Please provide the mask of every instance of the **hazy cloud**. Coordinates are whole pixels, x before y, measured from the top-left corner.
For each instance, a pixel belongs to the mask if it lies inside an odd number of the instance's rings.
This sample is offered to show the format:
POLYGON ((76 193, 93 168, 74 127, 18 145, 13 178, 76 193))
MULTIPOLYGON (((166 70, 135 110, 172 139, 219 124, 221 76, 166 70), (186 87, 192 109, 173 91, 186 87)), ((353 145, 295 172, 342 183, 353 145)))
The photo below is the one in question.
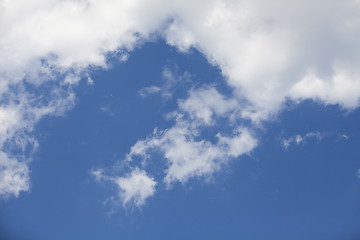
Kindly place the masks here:
POLYGON ((147 97, 151 95, 155 94, 161 91, 161 88, 156 86, 151 85, 151 86, 140 89, 138 92, 141 97, 147 97))
POLYGON ((283 139, 282 141, 282 145, 286 150, 291 144, 295 144, 298 145, 306 143, 307 140, 310 139, 316 139, 317 141, 321 141, 324 135, 319 132, 309 132, 302 136, 303 135, 295 135, 289 138, 283 139))
POLYGON ((190 81, 191 74, 190 73, 185 71, 182 75, 179 74, 177 65, 166 65, 163 69, 161 73, 161 76, 162 84, 161 84, 157 86, 152 85, 148 87, 145 87, 139 90, 138 92, 141 97, 147 97, 151 95, 158 94, 160 94, 164 99, 168 99, 172 96, 178 86, 190 81))

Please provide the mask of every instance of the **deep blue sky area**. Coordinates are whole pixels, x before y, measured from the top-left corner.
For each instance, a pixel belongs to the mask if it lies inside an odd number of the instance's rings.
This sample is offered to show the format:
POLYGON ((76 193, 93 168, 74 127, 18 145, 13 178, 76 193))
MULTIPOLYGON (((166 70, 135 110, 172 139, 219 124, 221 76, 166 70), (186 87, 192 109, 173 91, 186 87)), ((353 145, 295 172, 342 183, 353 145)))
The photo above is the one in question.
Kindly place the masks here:
MULTIPOLYGON (((89 172, 96 167, 108 167, 123 159, 133 144, 152 133, 154 128, 165 129, 173 125, 174 120, 165 118, 166 114, 177 109, 178 99, 186 98, 190 89, 212 84, 223 94, 231 94, 219 70, 209 64, 202 54, 195 50, 185 53, 180 52, 162 42, 147 43, 132 52, 126 62, 114 63, 110 70, 97 70, 90 75, 95 84, 89 85, 84 78, 75 89, 77 98, 75 106, 62 117, 46 117, 37 124, 34 135, 38 139, 40 148, 35 154, 31 167, 31 191, 21 193, 18 198, 13 197, 0 201, 0 240, 72 240, 85 239, 89 240, 142 239, 235 239, 258 240, 360 240, 360 179, 357 172, 360 167, 360 110, 346 111, 337 106, 320 104, 309 100, 288 107, 274 119, 267 122, 256 132, 259 138, 259 145, 248 155, 244 155, 232 160, 209 179, 193 178, 185 185, 178 183, 168 190, 160 183, 157 187, 156 194, 148 199, 142 207, 123 208, 120 204, 105 204, 106 200, 117 194, 117 186, 104 182, 96 182, 89 172), (170 69, 179 77, 188 72, 191 80, 182 79, 171 88, 171 97, 165 98, 158 94, 143 97, 139 95, 139 90, 152 85, 163 87, 167 80, 161 74, 165 67, 170 69), (309 138, 299 144, 293 143, 285 149, 281 140, 298 134, 303 136, 310 132, 320 132, 323 139, 309 138), (344 133, 348 138, 341 137, 344 133)), ((129 170, 120 168, 119 172, 124 173, 129 170)))

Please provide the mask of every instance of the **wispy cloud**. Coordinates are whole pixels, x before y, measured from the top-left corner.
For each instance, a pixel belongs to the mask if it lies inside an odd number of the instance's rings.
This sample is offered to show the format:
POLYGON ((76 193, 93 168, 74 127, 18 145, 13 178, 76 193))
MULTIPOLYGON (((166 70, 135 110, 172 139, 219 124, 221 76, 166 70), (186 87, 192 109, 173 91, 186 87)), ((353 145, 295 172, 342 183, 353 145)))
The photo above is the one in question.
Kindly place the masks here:
POLYGON ((87 84, 89 85, 93 85, 94 84, 94 80, 92 78, 88 77, 87 80, 87 84))
POLYGON ((157 86, 152 86, 154 85, 147 87, 146 87, 139 90, 138 92, 141 97, 147 97, 151 95, 155 94, 161 91, 161 88, 157 86))
POLYGON ((282 142, 282 146, 286 149, 291 146, 290 145, 294 144, 298 145, 303 144, 305 144, 308 139, 317 139, 315 140, 320 141, 323 139, 324 135, 319 132, 310 132, 303 135, 295 135, 289 138, 283 139, 282 142))
POLYGON ((344 134, 340 134, 339 137, 339 139, 349 140, 350 137, 348 135, 344 134))
POLYGON ((178 86, 191 81, 191 75, 190 73, 186 71, 182 74, 179 74, 178 66, 175 64, 171 65, 166 65, 163 69, 161 74, 162 78, 162 84, 158 86, 150 85, 152 86, 142 88, 138 92, 141 97, 147 97, 156 94, 160 94, 164 99, 168 99, 171 98, 171 97, 178 86))
POLYGON ((8 197, 12 195, 18 196, 20 191, 30 191, 30 180, 29 175, 30 171, 28 165, 31 160, 32 154, 38 147, 37 141, 31 136, 31 132, 38 120, 47 115, 62 115, 65 111, 73 106, 74 102, 74 95, 71 90, 66 88, 63 90, 56 86, 48 90, 47 94, 51 94, 51 97, 39 96, 27 93, 22 81, 13 88, 9 88, 7 92, 0 96, 0 196, 4 197, 8 197))
POLYGON ((286 149, 287 149, 292 145, 303 145, 308 143, 308 141, 312 139, 318 141, 316 142, 320 142, 326 137, 332 137, 337 139, 337 141, 341 140, 348 140, 349 136, 345 134, 327 133, 321 132, 315 131, 317 132, 309 132, 303 135, 297 134, 287 138, 283 138, 281 141, 281 145, 286 149))

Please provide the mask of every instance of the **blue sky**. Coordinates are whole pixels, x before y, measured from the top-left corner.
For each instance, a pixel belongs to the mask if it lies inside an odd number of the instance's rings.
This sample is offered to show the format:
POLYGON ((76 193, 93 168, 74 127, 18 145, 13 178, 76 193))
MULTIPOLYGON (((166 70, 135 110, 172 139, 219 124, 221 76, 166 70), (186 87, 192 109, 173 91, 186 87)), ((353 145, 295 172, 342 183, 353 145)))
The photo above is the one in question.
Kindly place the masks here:
POLYGON ((156 0, 147 2, 133 1, 38 1, 31 3, 17 1, 1 2, 0 49, 0 233, 1 239, 167 239, 238 239, 261 240, 344 239, 355 240, 360 237, 360 130, 359 125, 360 73, 357 67, 360 59, 357 43, 359 36, 359 1, 327 2, 294 1, 292 5, 280 0, 269 3, 261 1, 218 1, 170 2, 156 0))

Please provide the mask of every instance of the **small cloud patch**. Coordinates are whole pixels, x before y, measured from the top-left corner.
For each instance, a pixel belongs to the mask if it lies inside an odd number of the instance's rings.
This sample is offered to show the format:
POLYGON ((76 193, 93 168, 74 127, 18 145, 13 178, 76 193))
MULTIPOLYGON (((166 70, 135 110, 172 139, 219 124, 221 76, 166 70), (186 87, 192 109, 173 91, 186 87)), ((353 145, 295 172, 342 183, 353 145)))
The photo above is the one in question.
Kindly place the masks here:
POLYGON ((286 150, 291 145, 295 144, 296 145, 305 144, 308 139, 315 139, 320 142, 323 139, 324 135, 319 132, 310 132, 303 135, 295 135, 289 138, 283 139, 282 141, 282 145, 286 150))
POLYGON ((105 174, 103 169, 96 169, 91 171, 91 173, 97 182, 100 182, 104 180, 112 182, 118 186, 118 195, 123 207, 129 207, 133 206, 140 207, 145 204, 148 198, 154 195, 157 182, 144 171, 136 168, 127 174, 123 177, 114 176, 110 176, 105 174))

